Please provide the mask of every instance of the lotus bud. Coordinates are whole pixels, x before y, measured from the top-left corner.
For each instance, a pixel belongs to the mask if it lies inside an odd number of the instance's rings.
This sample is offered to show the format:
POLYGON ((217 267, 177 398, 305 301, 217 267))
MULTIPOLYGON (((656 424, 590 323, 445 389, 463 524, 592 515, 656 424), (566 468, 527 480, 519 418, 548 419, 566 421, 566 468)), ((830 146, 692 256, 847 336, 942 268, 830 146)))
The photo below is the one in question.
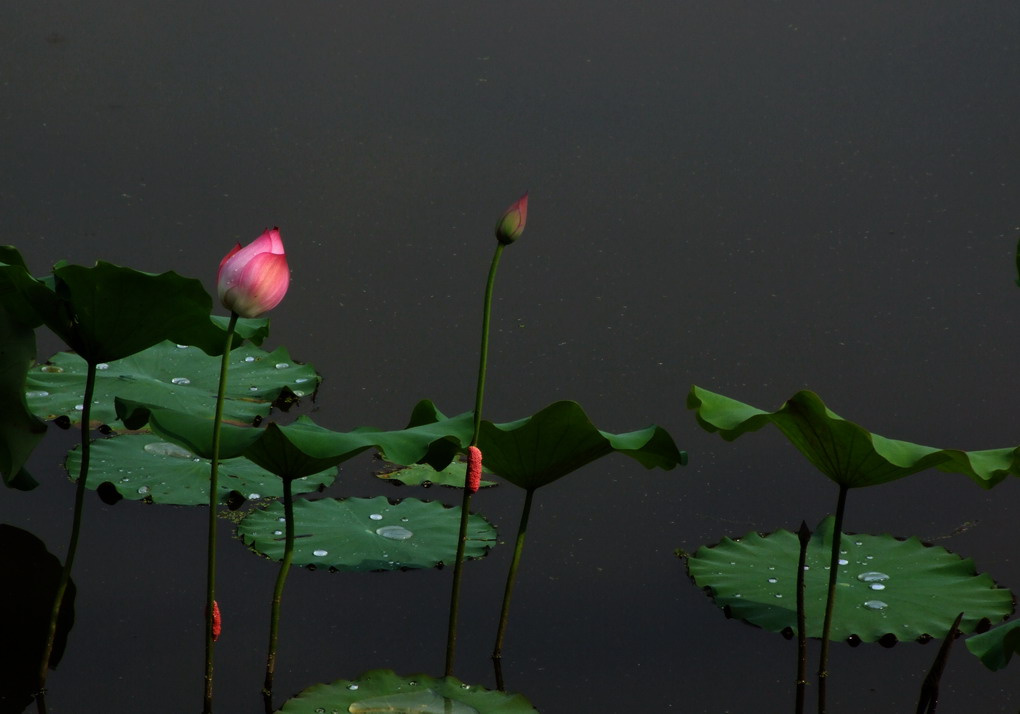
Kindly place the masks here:
POLYGON ((289 286, 290 274, 279 229, 274 228, 265 232, 250 244, 244 247, 239 243, 221 260, 217 276, 217 290, 219 298, 225 308, 245 318, 257 317, 277 306, 282 300, 289 286))
POLYGON ((219 638, 222 630, 222 622, 220 609, 216 600, 213 601, 212 626, 212 638, 214 642, 219 638))
POLYGON ((475 446, 468 446, 468 464, 466 482, 466 487, 469 493, 473 494, 477 492, 480 487, 482 468, 482 452, 475 446))
POLYGON ((527 215, 528 193, 526 193, 506 210, 497 223, 495 234, 500 243, 508 245, 516 240, 522 233, 525 227, 527 215))

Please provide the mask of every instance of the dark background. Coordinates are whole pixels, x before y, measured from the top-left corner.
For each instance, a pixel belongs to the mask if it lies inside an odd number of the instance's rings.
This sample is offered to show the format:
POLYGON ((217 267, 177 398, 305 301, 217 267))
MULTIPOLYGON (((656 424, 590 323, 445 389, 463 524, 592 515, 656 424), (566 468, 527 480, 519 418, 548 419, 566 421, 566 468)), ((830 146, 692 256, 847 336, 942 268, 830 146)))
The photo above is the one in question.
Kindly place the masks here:
MULTIPOLYGON (((402 427, 415 401, 428 396, 450 414, 472 407, 482 292, 497 216, 526 189, 532 191, 528 229, 504 255, 498 278, 485 417, 517 420, 560 398, 580 401, 599 428, 622 432, 659 422, 691 453, 688 468, 649 473, 627 458, 610 457, 538 493, 506 645, 506 682, 545 712, 760 712, 792 709, 795 644, 722 617, 672 554, 731 536, 815 523, 834 508, 836 489, 771 429, 730 444, 699 430, 683 401, 692 382, 771 410, 802 387, 816 390, 837 413, 881 434, 941 447, 980 449, 1017 444, 1015 247, 1020 227, 1020 5, 1010 0, 973 3, 936 0, 816 5, 809 2, 269 2, 264 0, 149 3, 14 0, 0 6, 0 194, 4 241, 18 246, 38 274, 60 259, 89 264, 97 259, 202 278, 211 291, 218 262, 232 244, 280 225, 293 273, 293 287, 273 317, 272 340, 325 375, 313 416, 329 428, 402 427)), ((102 504, 90 494, 77 566, 77 623, 47 700, 52 713, 199 711, 201 698, 204 509, 102 504)), ((294 570, 285 595, 277 692, 281 695, 374 668, 441 674, 450 571, 356 575, 294 570)), ((846 530, 935 538, 1011 588, 1020 587, 1013 478, 987 493, 960 476, 930 472, 849 496, 846 530)), ((226 623, 217 658, 217 713, 258 712, 274 565, 247 553, 223 521, 219 599, 226 623)), ((831 711, 910 712, 936 647, 902 643, 893 649, 833 647, 831 711)), ((32 493, 3 493, 0 519, 32 531, 62 555, 74 493, 59 466, 75 435, 53 430, 31 466, 44 485, 32 493)), ((458 673, 465 681, 493 686, 488 660, 510 546, 467 568, 458 673)), ((960 643, 945 674, 940 712, 1016 712, 1020 689, 1014 672, 988 672, 960 643)), ((458 497, 442 489, 389 491, 363 459, 348 464, 330 495, 458 497)), ((474 502, 511 542, 523 494, 506 485, 474 502)), ((42 337, 40 357, 61 347, 42 337)))

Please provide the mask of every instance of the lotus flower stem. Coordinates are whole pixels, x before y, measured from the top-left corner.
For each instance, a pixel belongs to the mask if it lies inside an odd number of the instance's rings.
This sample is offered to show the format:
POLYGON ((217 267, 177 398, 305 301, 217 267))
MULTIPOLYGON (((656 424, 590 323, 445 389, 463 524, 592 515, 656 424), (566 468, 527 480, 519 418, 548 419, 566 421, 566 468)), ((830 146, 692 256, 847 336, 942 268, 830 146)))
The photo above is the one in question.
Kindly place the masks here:
POLYGON ((284 555, 276 581, 272 603, 268 652, 267 656, 266 673, 263 690, 263 697, 266 714, 273 714, 272 695, 277 651, 280 611, 284 586, 293 558, 294 539, 295 535, 293 511, 293 497, 292 478, 283 478, 283 496, 285 516, 285 548, 284 555))
POLYGON ((920 696, 916 710, 916 714, 932 714, 936 711, 939 694, 939 684, 946 665, 951 648, 959 633, 959 627, 965 613, 961 611, 955 619, 938 652, 931 668, 923 681, 920 696))
MULTIPOLYGON (((452 676, 455 660, 458 615, 463 564, 466 545, 469 510, 472 492, 465 484, 462 500, 461 514, 452 587, 445 666, 445 676, 452 676)), ((492 298, 497 269, 505 244, 498 241, 490 267, 483 302, 483 315, 478 376, 475 399, 473 432, 470 446, 477 446, 481 424, 483 399, 486 374, 492 298)))
POLYGON ((844 484, 840 484, 833 529, 827 598, 822 634, 821 649, 818 674, 818 714, 826 714, 826 686, 828 674, 828 660, 831 628, 834 610, 839 566, 840 544, 848 487, 844 484))
MULTIPOLYGON (((516 539, 514 552, 508 574, 494 648, 492 656, 493 661, 497 662, 501 659, 503 643, 508 623, 509 612, 512 594, 522 554, 535 487, 527 489, 516 539)), ((502 689, 502 683, 499 683, 499 688, 502 689)))
POLYGON ((205 644, 205 685, 203 714, 212 714, 214 647, 213 617, 216 591, 216 539, 218 515, 218 478, 222 420, 230 355, 238 314, 232 311, 226 333, 226 340, 222 356, 214 418, 209 489, 209 511, 207 557, 207 582, 205 644))
POLYGON ((56 592, 48 626, 47 635, 39 670, 38 681, 37 707, 40 712, 45 712, 44 690, 55 639, 61 607, 69 582, 78 544, 83 512, 83 506, 89 467, 91 446, 90 433, 91 407, 93 400, 97 370, 97 363, 90 360, 87 364, 86 378, 81 417, 81 460, 77 484, 72 528, 64 564, 56 592))
POLYGON ((798 532, 799 548, 799 555, 796 579, 798 662, 796 684, 796 691, 795 714, 803 714, 804 710, 807 680, 807 643, 805 601, 805 571, 808 545, 810 541, 811 532, 803 520, 798 532))

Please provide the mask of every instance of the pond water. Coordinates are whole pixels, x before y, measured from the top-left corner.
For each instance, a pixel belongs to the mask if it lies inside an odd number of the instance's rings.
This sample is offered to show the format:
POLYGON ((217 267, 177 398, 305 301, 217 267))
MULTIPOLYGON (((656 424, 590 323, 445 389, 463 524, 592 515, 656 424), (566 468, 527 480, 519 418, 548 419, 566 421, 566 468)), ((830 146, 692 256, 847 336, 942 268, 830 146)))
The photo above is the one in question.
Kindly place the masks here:
MULTIPOLYGON (((813 389, 838 413, 880 434, 942 447, 984 449, 1017 443, 1018 337, 1014 254, 1019 228, 1020 5, 1014 2, 874 1, 822 6, 807 2, 392 2, 184 0, 160 5, 57 0, 0 7, 0 207, 6 235, 39 274, 60 258, 91 265, 95 259, 198 277, 212 290, 216 267, 229 246, 280 225, 294 276, 290 293, 274 314, 271 340, 325 375, 316 403, 303 406, 323 426, 401 428, 417 399, 431 398, 448 414, 472 408, 481 296, 498 215, 527 188, 532 193, 527 232, 504 254, 497 283, 485 417, 516 420, 558 399, 577 399, 600 428, 620 433, 658 422, 691 454, 688 467, 647 472, 628 458, 609 457, 538 492, 503 658, 506 683, 545 712, 760 712, 792 709, 795 643, 726 619, 690 581, 674 552, 745 534, 815 524, 835 508, 836 490, 772 429, 729 443, 701 431, 683 404, 692 383, 771 410, 801 388, 813 389)), ((51 712, 200 711, 205 509, 103 504, 90 494, 75 572, 77 620, 61 666, 49 679, 51 712)), ((346 575, 294 570, 284 600, 277 692, 281 699, 309 686, 381 668, 441 675, 451 570, 346 575)), ((846 531, 921 536, 970 558, 1005 586, 1020 589, 1014 478, 985 492, 961 476, 929 471, 882 487, 850 492, 846 531)), ((219 578, 225 630, 217 649, 217 713, 258 712, 274 565, 247 552, 222 522, 219 578)), ((910 712, 937 646, 902 643, 893 648, 833 646, 830 711, 910 712)), ((41 488, 3 494, 0 516, 64 553, 74 495, 60 464, 75 435, 53 429, 31 463, 41 488)), ((502 545, 466 569, 457 674, 465 681, 493 687, 489 656, 511 547, 502 545)), ((1010 671, 990 673, 959 643, 944 675, 940 712, 1016 712, 1020 682, 1010 671)), ((457 502, 456 492, 380 486, 368 457, 348 463, 327 495, 411 496, 457 502)), ((507 484, 478 494, 473 504, 512 542, 523 494, 507 484)), ((42 338, 41 357, 61 347, 42 338)))

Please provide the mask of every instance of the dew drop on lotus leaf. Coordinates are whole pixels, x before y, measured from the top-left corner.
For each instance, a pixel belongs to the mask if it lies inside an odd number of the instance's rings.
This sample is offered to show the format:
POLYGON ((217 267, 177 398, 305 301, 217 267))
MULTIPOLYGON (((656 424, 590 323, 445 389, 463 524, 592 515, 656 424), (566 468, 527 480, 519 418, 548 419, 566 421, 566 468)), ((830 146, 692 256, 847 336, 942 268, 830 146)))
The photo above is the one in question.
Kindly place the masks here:
POLYGON ((856 577, 859 581, 867 583, 879 583, 888 580, 890 576, 884 573, 876 571, 868 571, 860 574, 856 577))
POLYGON ((373 513, 374 514, 370 514, 369 518, 372 520, 382 520, 383 516, 381 514, 373 513))
POLYGON ((172 384, 179 385, 187 385, 191 383, 190 379, 186 377, 175 377, 170 380, 172 384))
POLYGON ((876 591, 884 590, 886 586, 881 583, 872 583, 868 586, 871 590, 876 591))
POLYGON ((313 555, 317 557, 324 557, 328 555, 328 551, 323 549, 317 549, 313 551, 313 555))
POLYGON ((879 600, 868 600, 863 603, 863 607, 872 610, 883 610, 888 607, 887 603, 879 600))
POLYGON ((36 391, 30 391, 26 392, 26 397, 31 398, 39 398, 49 396, 49 392, 41 390, 36 391))
POLYGON ((849 563, 849 561, 841 558, 841 559, 838 560, 838 564, 841 565, 848 565, 849 563))
POLYGON ((771 577, 773 578, 768 578, 768 580, 767 582, 771 584, 774 584, 778 582, 777 578, 771 577))
POLYGON ((285 369, 290 367, 290 363, 280 362, 275 365, 276 370, 277 369, 285 369))
POLYGON ((105 370, 109 369, 110 364, 106 363, 100 363, 96 365, 96 369, 99 370, 105 370))
POLYGON ((394 540, 407 540, 413 536, 413 532, 400 526, 385 526, 376 530, 377 534, 383 537, 394 540))
POLYGON ((48 373, 61 373, 64 371, 61 367, 54 365, 43 365, 40 369, 40 371, 48 373))
POLYGON ((247 356, 243 359, 246 363, 250 363, 255 361, 255 357, 251 356, 247 356))

